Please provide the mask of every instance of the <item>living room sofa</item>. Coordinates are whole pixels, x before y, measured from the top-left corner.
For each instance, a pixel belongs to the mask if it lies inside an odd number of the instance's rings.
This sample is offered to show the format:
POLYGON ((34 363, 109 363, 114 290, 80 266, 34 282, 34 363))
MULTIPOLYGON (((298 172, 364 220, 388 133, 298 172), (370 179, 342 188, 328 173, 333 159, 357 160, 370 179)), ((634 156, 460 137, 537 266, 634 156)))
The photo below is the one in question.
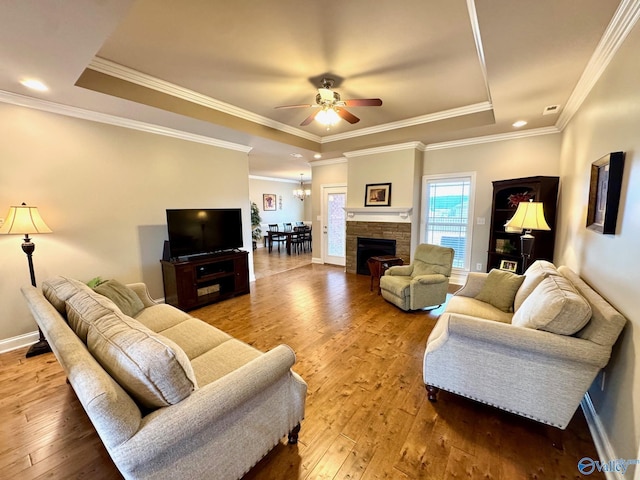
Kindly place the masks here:
POLYGON ((551 262, 537 261, 521 276, 496 270, 488 273, 470 273, 465 285, 452 297, 428 338, 424 359, 423 373, 430 400, 435 401, 438 388, 562 429, 566 427, 600 370, 608 364, 612 349, 626 322, 625 318, 569 268, 563 266, 556 268, 551 262))
POLYGON ((280 344, 265 354, 214 327, 171 306, 154 302, 142 283, 124 286, 116 282, 108 297, 73 279, 56 276, 42 283, 42 290, 29 286, 22 287, 22 292, 35 319, 64 370, 70 383, 114 462, 126 479, 188 479, 201 478, 236 479, 241 477, 288 434, 290 443, 296 443, 304 410, 307 385, 291 368, 295 362, 295 353, 287 346, 280 344))

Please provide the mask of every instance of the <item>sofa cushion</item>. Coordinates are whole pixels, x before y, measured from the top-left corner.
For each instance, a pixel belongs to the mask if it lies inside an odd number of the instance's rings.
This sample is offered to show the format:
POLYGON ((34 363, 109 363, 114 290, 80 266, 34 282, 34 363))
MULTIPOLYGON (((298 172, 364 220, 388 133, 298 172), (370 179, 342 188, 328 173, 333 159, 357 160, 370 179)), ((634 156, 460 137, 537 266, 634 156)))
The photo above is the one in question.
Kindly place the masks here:
POLYGON ((208 351, 197 357, 192 360, 193 368, 198 380, 198 384, 203 386, 213 382, 262 355, 260 351, 238 340, 232 338, 219 346, 208 351))
POLYGON ((537 260, 527 268, 524 274, 525 279, 516 294, 514 301, 514 311, 518 310, 526 299, 533 291, 541 281, 551 275, 560 275, 560 274, 553 263, 543 260, 537 260))
POLYGON ((158 304, 147 307, 134 317, 138 321, 156 333, 161 333, 165 330, 192 318, 189 314, 170 305, 166 304, 158 304))
POLYGON ((170 339, 183 349, 185 353, 190 360, 197 357, 233 338, 226 333, 201 320, 191 317, 188 319, 162 332, 163 337, 170 339))
POLYGON ((66 315, 68 323, 71 328, 82 341, 86 344, 89 327, 95 320, 114 312, 119 312, 119 308, 109 299, 90 290, 87 291, 83 290, 79 290, 66 301, 66 315))
POLYGON ((553 333, 565 335, 572 335, 582 328, 589 320, 592 312, 589 304, 576 290, 569 280, 561 276, 552 275, 542 280, 539 284, 523 303, 513 317, 512 324, 519 326, 547 331, 553 333))
POLYGON ((496 321, 503 323, 511 323, 513 313, 503 311, 488 303, 476 299, 472 297, 453 295, 447 303, 446 310, 447 313, 454 313, 496 321))
POLYGON ((134 317, 144 309, 144 305, 140 299, 134 291, 125 285, 116 280, 111 279, 101 283, 94 287, 94 290, 98 293, 108 298, 117 305, 120 310, 127 316, 134 317))
POLYGON ((488 303, 505 312, 512 312, 516 293, 524 281, 524 277, 507 271, 492 269, 489 273, 480 291, 475 298, 478 300, 488 303))
POLYGON ((182 349, 173 342, 153 332, 135 320, 118 312, 109 314, 90 324, 87 339, 88 349, 105 370, 141 405, 148 408, 162 407, 175 404, 188 397, 197 386, 196 378, 188 358, 182 349))
POLYGON ((42 284, 42 292, 45 297, 58 311, 62 316, 66 315, 66 300, 79 291, 91 292, 91 290, 88 286, 77 280, 61 276, 57 276, 46 279, 42 284))

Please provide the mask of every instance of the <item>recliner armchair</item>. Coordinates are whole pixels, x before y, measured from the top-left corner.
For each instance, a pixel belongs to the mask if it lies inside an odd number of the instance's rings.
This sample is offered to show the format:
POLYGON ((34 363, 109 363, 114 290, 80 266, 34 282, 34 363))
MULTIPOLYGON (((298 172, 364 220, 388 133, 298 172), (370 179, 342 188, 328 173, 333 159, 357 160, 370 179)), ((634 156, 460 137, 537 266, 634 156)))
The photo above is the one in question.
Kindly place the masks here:
POLYGON ((420 244, 416 249, 412 263, 408 265, 390 267, 380 279, 380 286, 382 297, 405 311, 422 309, 426 307, 437 307, 445 303, 455 250, 451 248, 428 244, 420 244))

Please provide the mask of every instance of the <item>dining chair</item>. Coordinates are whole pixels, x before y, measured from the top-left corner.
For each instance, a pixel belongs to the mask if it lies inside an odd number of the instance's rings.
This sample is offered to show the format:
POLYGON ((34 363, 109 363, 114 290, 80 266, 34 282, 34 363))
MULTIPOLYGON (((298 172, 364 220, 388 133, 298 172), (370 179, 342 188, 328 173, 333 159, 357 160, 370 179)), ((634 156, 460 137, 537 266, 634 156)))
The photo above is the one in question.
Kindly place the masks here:
POLYGON ((275 242, 278 246, 278 252, 280 252, 280 244, 286 242, 286 236, 276 234, 280 231, 278 224, 268 224, 268 231, 269 241, 268 250, 271 254, 273 243, 275 242))

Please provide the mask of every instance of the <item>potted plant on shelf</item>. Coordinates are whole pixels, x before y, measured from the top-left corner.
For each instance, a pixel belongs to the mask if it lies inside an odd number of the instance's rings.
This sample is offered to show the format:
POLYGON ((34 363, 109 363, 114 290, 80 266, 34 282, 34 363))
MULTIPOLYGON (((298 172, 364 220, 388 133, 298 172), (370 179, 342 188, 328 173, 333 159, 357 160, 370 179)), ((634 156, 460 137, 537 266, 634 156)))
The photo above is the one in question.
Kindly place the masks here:
POLYGON ((252 237, 252 244, 254 251, 257 247, 257 242, 262 238, 262 232, 260 226, 261 218, 257 204, 255 202, 251 202, 251 215, 252 237))

